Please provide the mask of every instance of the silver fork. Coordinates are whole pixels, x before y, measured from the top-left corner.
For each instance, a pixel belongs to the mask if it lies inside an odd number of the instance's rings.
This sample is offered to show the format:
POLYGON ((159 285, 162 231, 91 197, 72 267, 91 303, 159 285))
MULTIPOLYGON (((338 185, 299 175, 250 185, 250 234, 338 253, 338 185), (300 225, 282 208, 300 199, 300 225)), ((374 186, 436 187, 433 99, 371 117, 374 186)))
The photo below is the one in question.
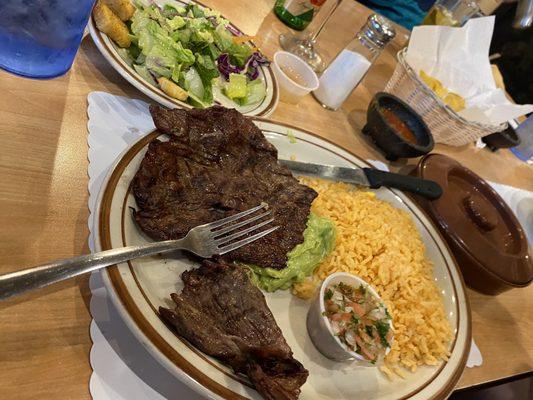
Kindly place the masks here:
POLYGON ((150 243, 138 246, 124 247, 57 261, 27 269, 10 273, 0 276, 0 301, 13 296, 105 267, 121 263, 132 259, 179 250, 187 250, 204 258, 209 258, 215 255, 221 255, 248 244, 275 231, 279 226, 275 226, 258 232, 250 236, 242 238, 246 234, 251 233, 273 222, 274 218, 270 218, 240 230, 253 222, 269 216, 271 212, 267 210, 268 205, 264 203, 246 211, 206 224, 198 226, 190 230, 184 238, 150 243))

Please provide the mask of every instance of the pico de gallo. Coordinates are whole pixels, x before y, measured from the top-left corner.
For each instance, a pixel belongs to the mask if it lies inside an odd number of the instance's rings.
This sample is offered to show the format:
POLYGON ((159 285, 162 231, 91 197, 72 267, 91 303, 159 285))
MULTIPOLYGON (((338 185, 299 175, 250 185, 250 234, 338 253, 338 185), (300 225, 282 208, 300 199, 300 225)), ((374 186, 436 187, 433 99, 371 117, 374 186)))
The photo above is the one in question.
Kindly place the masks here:
POLYGON ((329 285, 324 292, 325 315, 328 319, 334 334, 349 350, 357 353, 373 364, 381 357, 385 355, 386 350, 390 347, 393 334, 390 323, 391 317, 383 303, 370 293, 366 285, 354 286, 342 282, 329 285))

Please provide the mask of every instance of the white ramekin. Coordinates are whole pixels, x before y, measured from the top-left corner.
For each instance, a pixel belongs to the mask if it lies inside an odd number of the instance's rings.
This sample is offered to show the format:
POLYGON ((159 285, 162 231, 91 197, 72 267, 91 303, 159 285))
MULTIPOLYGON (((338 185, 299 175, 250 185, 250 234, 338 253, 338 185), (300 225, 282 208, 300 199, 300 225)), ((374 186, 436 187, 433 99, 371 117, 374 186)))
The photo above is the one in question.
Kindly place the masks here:
MULTIPOLYGON (((337 272, 327 277, 323 282, 307 314, 307 330, 316 348, 326 357, 338 361, 353 361, 362 366, 376 367, 383 359, 379 359, 374 364, 367 360, 361 355, 355 352, 349 350, 347 346, 340 341, 333 333, 329 320, 325 314, 324 294, 327 287, 332 284, 337 284, 341 282, 354 286, 364 285, 373 297, 375 297, 380 303, 384 303, 374 288, 362 279, 352 274, 341 272, 337 272)), ((389 320, 390 329, 393 329, 392 320, 389 320)), ((387 354, 390 350, 389 346, 384 354, 387 354)))

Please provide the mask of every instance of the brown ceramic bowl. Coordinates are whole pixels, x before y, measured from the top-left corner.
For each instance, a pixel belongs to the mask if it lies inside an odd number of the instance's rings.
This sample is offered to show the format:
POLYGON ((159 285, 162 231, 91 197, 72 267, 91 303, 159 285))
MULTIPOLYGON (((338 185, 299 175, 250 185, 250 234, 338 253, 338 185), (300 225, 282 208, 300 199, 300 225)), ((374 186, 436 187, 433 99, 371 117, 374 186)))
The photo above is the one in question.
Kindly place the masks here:
POLYGON ((412 174, 424 179, 434 180, 443 188, 443 194, 439 199, 431 201, 416 196, 415 200, 420 204, 440 230, 457 259, 467 285, 482 293, 495 295, 514 288, 528 286, 533 279, 533 263, 528 250, 528 242, 525 234, 514 214, 499 195, 480 177, 451 158, 438 154, 430 154, 422 158, 412 174))

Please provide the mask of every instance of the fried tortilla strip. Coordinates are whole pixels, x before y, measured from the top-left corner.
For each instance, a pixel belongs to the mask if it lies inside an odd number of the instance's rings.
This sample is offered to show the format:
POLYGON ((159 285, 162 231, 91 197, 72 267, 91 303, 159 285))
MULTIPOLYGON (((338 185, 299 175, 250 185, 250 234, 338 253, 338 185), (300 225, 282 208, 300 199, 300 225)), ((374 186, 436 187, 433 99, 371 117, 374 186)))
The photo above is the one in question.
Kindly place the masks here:
POLYGON ((187 91, 186 91, 176 84, 168 79, 164 77, 158 77, 157 80, 159 84, 162 91, 168 95, 179 100, 183 101, 187 99, 188 95, 187 91))
POLYGON ((421 78, 432 91, 434 91, 437 96, 442 99, 447 94, 447 90, 438 79, 434 78, 427 74, 422 70, 420 72, 420 76, 421 78))
POLYGON ((113 12, 117 16, 123 21, 129 21, 135 12, 135 8, 132 3, 128 0, 102 0, 104 4, 108 6, 113 12))
POLYGON ((461 96, 455 93, 451 92, 449 92, 444 98, 443 100, 450 108, 456 112, 462 111, 465 107, 465 99, 461 96))
POLYGON ((427 86, 447 105, 456 112, 462 111, 465 107, 465 99, 461 96, 453 92, 449 92, 442 84, 439 80, 429 75, 422 70, 420 72, 420 77, 427 86))
POLYGON ((116 43, 121 47, 126 48, 131 45, 131 40, 127 26, 124 23, 106 4, 99 0, 96 4, 93 10, 93 15, 96 26, 99 30, 107 35, 116 43))

